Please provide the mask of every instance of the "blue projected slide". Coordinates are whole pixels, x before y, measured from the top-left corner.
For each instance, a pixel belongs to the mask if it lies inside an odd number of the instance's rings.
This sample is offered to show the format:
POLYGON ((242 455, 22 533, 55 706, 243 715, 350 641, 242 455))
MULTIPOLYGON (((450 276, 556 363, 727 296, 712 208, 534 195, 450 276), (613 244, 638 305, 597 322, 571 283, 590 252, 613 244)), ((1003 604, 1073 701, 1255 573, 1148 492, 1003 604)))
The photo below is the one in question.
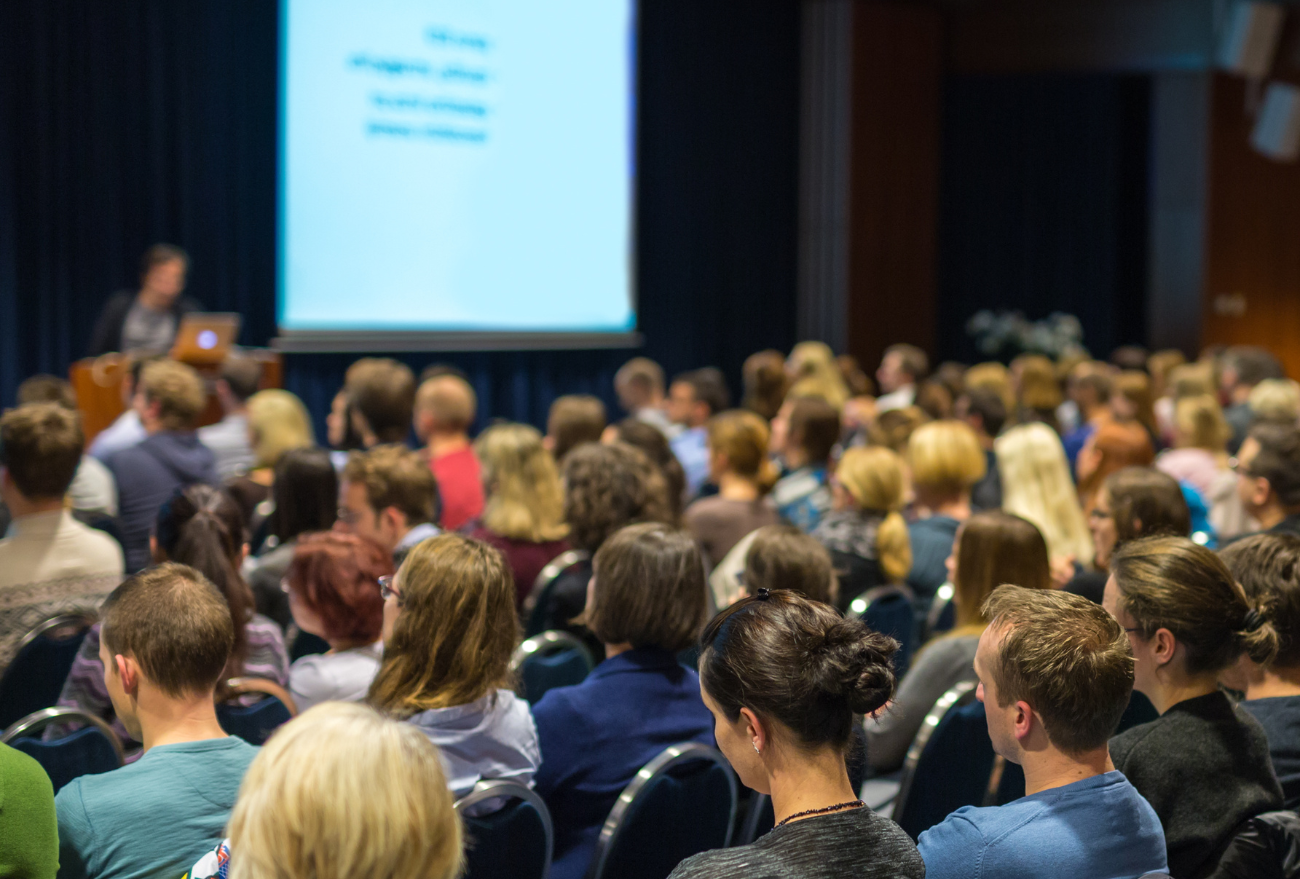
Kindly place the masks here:
POLYGON ((282 24, 279 327, 287 333, 357 331, 429 331, 623 333, 635 328, 632 282, 635 0, 282 0, 282 24))

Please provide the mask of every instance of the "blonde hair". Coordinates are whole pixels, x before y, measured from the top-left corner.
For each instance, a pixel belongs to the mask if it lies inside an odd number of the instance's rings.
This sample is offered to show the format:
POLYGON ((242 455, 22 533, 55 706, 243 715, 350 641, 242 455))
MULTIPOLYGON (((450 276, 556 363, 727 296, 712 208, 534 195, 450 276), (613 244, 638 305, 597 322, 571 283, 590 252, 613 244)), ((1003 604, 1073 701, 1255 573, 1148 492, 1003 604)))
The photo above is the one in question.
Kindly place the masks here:
POLYGON ((1050 359, 1042 355, 1026 354, 1016 358, 1013 362, 1013 369, 1018 373, 1019 401, 1021 407, 1040 414, 1052 415, 1062 401, 1062 392, 1055 365, 1050 359))
POLYGON ((431 414, 436 424, 443 430, 466 431, 472 424, 476 415, 477 399, 473 389, 467 381, 454 374, 442 374, 426 380, 417 389, 415 407, 417 414, 431 414))
POLYGON ((987 474, 987 459, 974 430, 966 423, 954 420, 943 420, 921 425, 911 436, 907 449, 907 459, 914 486, 947 494, 966 493, 987 474))
POLYGON ((384 718, 366 706, 329 701, 313 707, 278 730, 261 749, 246 771, 229 823, 232 879, 344 879, 379 875, 388 879, 451 879, 460 872, 462 860, 462 829, 437 749, 418 728, 384 718))
POLYGON ((248 420, 256 467, 274 467, 287 451, 300 448, 309 448, 315 445, 314 434, 309 413, 300 399, 288 390, 270 389, 255 393, 247 402, 248 420))
POLYGON ((1166 387, 1175 399, 1190 396, 1196 396, 1214 393, 1216 385, 1213 364, 1206 362, 1183 363, 1170 369, 1166 381, 1166 387))
POLYGON ((965 387, 969 389, 981 388, 989 390, 999 395, 1002 399, 1009 417, 1017 410, 1017 403, 1009 372, 1005 366, 997 362, 986 362, 972 366, 966 370, 964 377, 965 387))
POLYGON ((1290 379, 1280 378, 1270 378, 1259 382, 1250 392, 1248 402, 1251 411, 1258 418, 1267 421, 1293 423, 1300 419, 1300 384, 1290 379))
POLYGON ((1224 454, 1232 432, 1218 403, 1212 395, 1204 394, 1177 399, 1175 406, 1175 426, 1179 442, 1184 447, 1196 448, 1224 454))
POLYGON ((207 403, 207 395, 201 376, 190 366, 170 360, 158 360, 146 364, 141 372, 140 390, 148 404, 158 403, 160 423, 168 430, 191 430, 207 403))
POLYGON ((474 445, 474 450, 481 463, 483 481, 488 493, 481 521, 486 528, 506 538, 535 542, 558 540, 568 534, 568 526, 564 523, 563 493, 559 474, 553 458, 544 446, 541 433, 530 425, 510 423, 492 425, 480 435, 474 445))
POLYGON ((850 394, 839 365, 830 347, 820 341, 805 341, 797 344, 790 353, 789 362, 794 377, 788 394, 801 397, 820 397, 838 409, 842 409, 850 394))
POLYGON ((1147 370, 1152 379, 1153 395, 1162 396, 1166 394, 1170 387, 1169 381, 1172 370, 1186 363, 1186 358, 1182 351, 1175 349, 1164 349, 1152 353, 1147 359, 1147 370))
POLYGON ((730 410, 714 416, 707 424, 708 443, 711 454, 726 455, 728 468, 738 476, 754 480, 762 494, 769 492, 777 480, 779 474, 768 456, 770 430, 767 423, 755 413, 744 410, 730 410))
POLYGON ((876 550, 881 569, 890 583, 902 582, 912 568, 912 555, 907 526, 900 512, 903 503, 905 480, 903 461, 897 453, 880 446, 850 448, 844 453, 837 467, 835 478, 846 489, 860 509, 884 514, 884 519, 877 531, 876 550))
POLYGON ((1093 547, 1060 439, 1049 427, 1039 422, 1013 427, 995 441, 995 453, 1003 487, 1003 511, 1025 518, 1039 528, 1053 557, 1070 556, 1085 566, 1092 561, 1093 547))

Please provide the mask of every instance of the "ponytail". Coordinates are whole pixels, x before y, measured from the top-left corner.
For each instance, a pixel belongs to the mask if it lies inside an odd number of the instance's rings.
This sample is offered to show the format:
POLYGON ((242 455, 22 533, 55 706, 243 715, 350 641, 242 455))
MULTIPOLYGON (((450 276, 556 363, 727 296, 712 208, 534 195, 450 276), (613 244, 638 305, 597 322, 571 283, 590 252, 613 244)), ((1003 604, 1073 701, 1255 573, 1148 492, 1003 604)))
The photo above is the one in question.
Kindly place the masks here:
POLYGON ((908 529, 903 517, 897 510, 888 513, 878 528, 876 540, 878 558, 881 569, 889 583, 901 583, 910 571, 912 566, 912 554, 908 529))
POLYGON ((780 477, 780 470, 770 458, 761 463, 755 482, 760 496, 766 496, 772 491, 780 477))

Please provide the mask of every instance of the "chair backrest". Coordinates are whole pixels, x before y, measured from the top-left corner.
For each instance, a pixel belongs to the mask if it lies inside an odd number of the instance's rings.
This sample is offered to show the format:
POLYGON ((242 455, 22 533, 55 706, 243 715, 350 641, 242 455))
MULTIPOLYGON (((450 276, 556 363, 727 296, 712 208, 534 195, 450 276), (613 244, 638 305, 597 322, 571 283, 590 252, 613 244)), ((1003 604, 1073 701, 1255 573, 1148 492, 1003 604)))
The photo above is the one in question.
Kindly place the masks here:
POLYGON ((905 760, 898 797, 895 801, 893 819, 915 840, 923 831, 939 823, 956 809, 966 805, 979 805, 985 802, 995 755, 988 734, 983 704, 975 699, 976 683, 967 681, 960 683, 940 697, 925 718, 905 760))
POLYGON ((1240 826, 1223 848, 1213 871, 1209 873, 1207 879, 1297 879, 1300 875, 1300 815, 1293 811, 1278 811, 1261 814, 1250 819, 1240 826))
POLYGON ((528 702, 535 703, 551 688, 575 685, 582 682, 594 667, 594 661, 589 650, 581 640, 565 632, 552 630, 524 640, 516 649, 511 659, 510 670, 518 675, 520 695, 528 702))
POLYGON ((746 846, 772 830, 775 824, 774 808, 769 795, 754 792, 750 798, 734 844, 738 846, 746 846))
POLYGON ((96 615, 87 613, 67 613, 50 617, 38 624, 23 637, 13 659, 0 678, 0 728, 6 727, 34 712, 55 705, 86 633, 96 621, 96 615))
POLYGON ((553 828, 549 811, 539 795, 527 787, 516 782, 503 780, 486 780, 478 782, 470 793, 456 802, 455 807, 462 818, 466 834, 466 879, 545 879, 549 871, 553 850, 553 828), (501 806, 488 814, 480 815, 476 806, 496 804, 499 800, 501 806))
POLYGON ((572 549, 564 552, 557 556, 540 571, 523 605, 523 618, 527 620, 526 635, 530 637, 541 633, 547 629, 546 617, 550 592, 555 582, 567 569, 590 559, 590 553, 584 550, 572 549))
POLYGON ((269 680, 251 677, 243 677, 227 680, 224 696, 216 707, 218 721, 227 733, 237 736, 254 745, 262 745, 278 727, 286 723, 297 714, 297 707, 290 694, 283 688, 269 680), (263 698, 249 705, 240 704, 240 698, 248 694, 264 694, 263 698))
POLYGON ((874 631, 888 635, 898 641, 900 646, 894 658, 895 674, 900 680, 910 666, 910 661, 915 647, 916 629, 911 591, 905 587, 893 585, 872 588, 850 602, 848 616, 861 619, 874 631))
POLYGON ((953 584, 945 581, 936 592, 926 616, 924 630, 922 637, 922 644, 938 633, 951 630, 955 624, 955 606, 952 601, 955 591, 953 584))
POLYGON ((56 793, 69 782, 82 775, 110 771, 124 765, 124 752, 120 739, 107 723, 93 715, 73 708, 46 708, 22 718, 6 729, 0 741, 34 758, 43 767, 50 778, 56 793), (56 740, 45 741, 39 736, 47 726, 67 723, 79 723, 87 725, 56 740))
POLYGON ((319 636, 299 630, 294 638, 289 651, 289 656, 291 663, 307 655, 317 655, 326 653, 331 649, 329 643, 319 636))
POLYGON ((696 742, 671 746, 643 767, 621 794, 601 830, 587 875, 588 879, 665 879, 681 860, 700 852, 729 846, 739 796, 734 773, 721 753, 696 742))

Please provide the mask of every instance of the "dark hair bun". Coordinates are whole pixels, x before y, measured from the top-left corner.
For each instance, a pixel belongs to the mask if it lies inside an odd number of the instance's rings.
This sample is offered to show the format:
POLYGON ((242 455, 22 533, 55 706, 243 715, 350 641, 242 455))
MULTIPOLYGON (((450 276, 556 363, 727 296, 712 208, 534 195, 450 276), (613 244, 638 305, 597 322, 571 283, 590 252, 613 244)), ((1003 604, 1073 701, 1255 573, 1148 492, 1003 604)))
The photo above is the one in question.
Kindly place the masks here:
POLYGON ((886 704, 893 697, 895 686, 892 658, 899 646, 894 639, 872 631, 859 620, 843 620, 826 630, 820 644, 813 647, 808 666, 812 685, 821 691, 843 698, 854 714, 870 714, 886 704))

